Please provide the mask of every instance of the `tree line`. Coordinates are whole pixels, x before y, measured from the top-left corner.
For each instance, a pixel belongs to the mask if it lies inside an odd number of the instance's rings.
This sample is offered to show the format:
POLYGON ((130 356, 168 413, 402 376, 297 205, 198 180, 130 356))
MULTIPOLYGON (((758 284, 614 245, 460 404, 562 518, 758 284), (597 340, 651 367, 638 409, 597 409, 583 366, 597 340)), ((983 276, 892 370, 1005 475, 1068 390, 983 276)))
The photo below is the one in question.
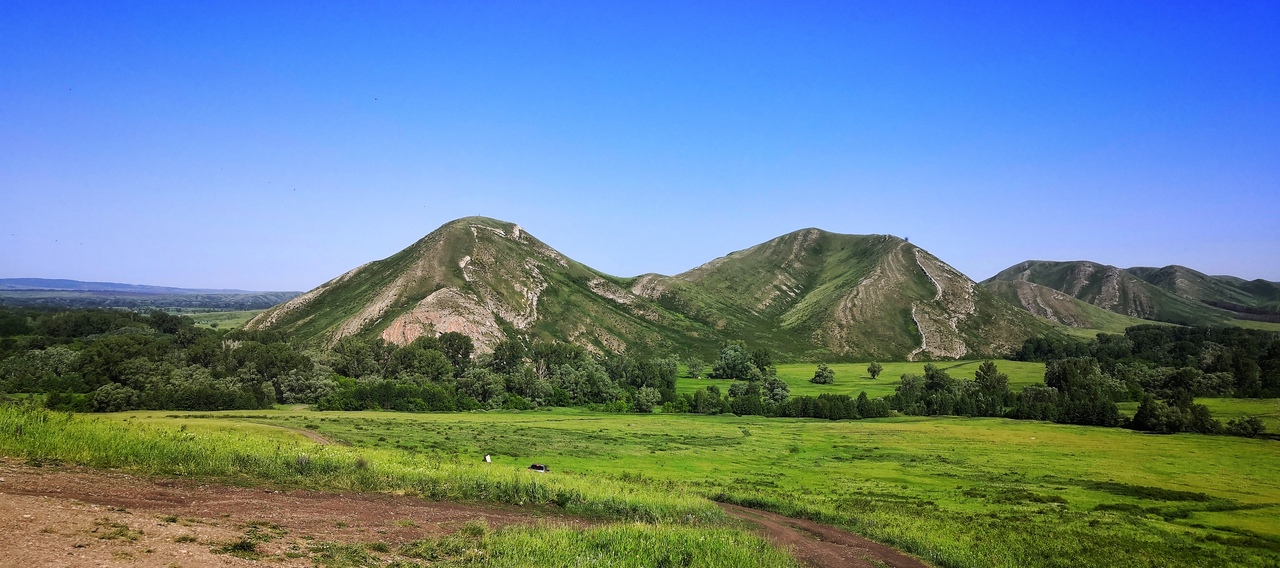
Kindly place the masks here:
POLYGON ((1106 395, 1116 401, 1140 401, 1140 406, 1134 417, 1123 425, 1139 430, 1170 433, 1184 431, 1252 436, 1263 432, 1261 421, 1252 417, 1233 420, 1224 425, 1213 418, 1205 406, 1194 402, 1195 397, 1280 398, 1280 333, 1234 327, 1181 327, 1161 325, 1141 325, 1127 328, 1123 334, 1100 334, 1088 342, 1061 336, 1029 338, 1015 354, 1015 359, 1045 362, 1051 369, 1070 365, 1087 369, 1092 383, 1100 385, 1106 395))
POLYGON ((88 411, 113 411, 143 409, 207 410, 267 408, 278 402, 310 403, 335 386, 328 368, 295 349, 281 334, 272 332, 220 331, 195 327, 190 318, 153 310, 145 313, 116 309, 50 310, 11 308, 0 309, 0 393, 46 393, 46 406, 61 410, 88 411))
POLYGON ((1095 359, 1104 371, 1127 385, 1134 392, 1147 392, 1166 399, 1179 390, 1189 390, 1194 396, 1256 398, 1280 398, 1280 333, 1234 327, 1181 327, 1162 325, 1141 325, 1128 328, 1123 334, 1100 334, 1088 342, 1063 336, 1029 338, 1013 356, 1017 360, 1047 362, 1069 358, 1088 357, 1095 359))
MULTIPOLYGON (((726 346, 709 374, 710 378, 735 379, 726 393, 717 385, 708 386, 669 405, 667 411, 678 412, 754 414, 768 416, 843 419, 873 418, 891 415, 997 417, 1108 427, 1122 427, 1162 433, 1192 432, 1253 437, 1266 431, 1257 417, 1234 418, 1225 425, 1212 417, 1206 406, 1194 402, 1193 394, 1214 388, 1205 386, 1203 371, 1180 368, 1165 372, 1122 358, 1099 359, 1092 354, 1102 351, 1061 351, 1047 362, 1044 382, 1013 392, 1007 377, 992 360, 981 363, 972 380, 956 379, 934 364, 925 364, 922 375, 902 374, 892 396, 870 399, 864 392, 855 398, 844 395, 786 397, 786 384, 774 378, 767 354, 747 353, 741 345, 726 346), (1142 401, 1132 419, 1121 416, 1117 402, 1142 401), (1135 373, 1134 369, 1148 369, 1147 374, 1135 373)), ((811 382, 830 385, 835 379, 833 370, 819 363, 811 382)), ((875 379, 883 367, 873 361, 867 371, 875 379)), ((1149 340, 1143 353, 1165 353, 1149 340)), ((1104 346, 1115 345, 1115 338, 1103 338, 1093 343, 1104 346)), ((1033 348, 1044 344, 1037 339, 1026 342, 1033 348)), ((1136 336, 1150 338, 1143 330, 1132 330, 1136 336)), ((1260 367, 1266 372, 1270 364, 1266 359, 1260 367)))
POLYGON ((0 307, 0 393, 41 393, 50 408, 79 411, 116 411, 142 409, 206 410, 267 408, 276 403, 314 404, 321 410, 392 410, 437 411, 581 405, 605 410, 646 412, 675 399, 676 359, 618 354, 591 355, 579 346, 555 342, 536 342, 528 346, 514 338, 497 343, 491 353, 477 354, 469 336, 458 333, 424 336, 402 347, 369 337, 345 337, 328 349, 297 345, 278 332, 222 331, 195 327, 189 317, 155 311, 145 313, 113 309, 51 310, 0 307))
POLYGON ((616 412, 650 412, 657 405, 674 400, 678 363, 673 359, 616 354, 592 355, 579 346, 556 342, 536 342, 527 347, 515 338, 497 342, 491 353, 476 355, 470 337, 455 333, 445 333, 437 337, 423 336, 400 348, 376 338, 346 337, 333 348, 333 368, 337 375, 338 389, 317 401, 318 410, 364 410, 369 409, 435 411, 490 409, 529 409, 546 406, 584 406, 616 412))
MULTIPOLYGON (((1013 393, 993 361, 982 362, 973 380, 955 379, 934 364, 925 365, 923 375, 902 374, 893 395, 876 398, 838 394, 791 396, 787 383, 778 377, 771 352, 735 341, 725 345, 711 365, 707 378, 725 380, 683 395, 675 392, 679 361, 674 357, 589 352, 580 346, 552 341, 503 340, 481 355, 468 336, 457 333, 423 336, 401 347, 374 337, 346 336, 328 348, 303 347, 277 332, 221 331, 195 327, 190 318, 161 312, 92 309, 59 311, 0 307, 0 393, 44 393, 47 407, 75 411, 257 409, 280 403, 314 404, 318 410, 445 411, 580 406, 611 412, 670 412, 848 419, 884 417, 894 414, 1004 417, 1098 426, 1121 426, 1157 432, 1194 432, 1256 435, 1263 432, 1257 418, 1221 423, 1193 399, 1198 396, 1280 396, 1280 334, 1233 328, 1178 328, 1170 326, 1136 326, 1119 335, 1102 334, 1087 342, 1057 336, 1027 340, 1016 358, 1047 362, 1044 382, 1013 393), (1141 402, 1133 419, 1121 417, 1116 402, 1141 402)), ((819 365, 811 381, 829 385, 837 379, 829 366, 819 365)), ((684 359, 690 377, 700 377, 708 365, 695 357, 684 359)), ((873 361, 867 371, 876 378, 884 367, 873 361)))

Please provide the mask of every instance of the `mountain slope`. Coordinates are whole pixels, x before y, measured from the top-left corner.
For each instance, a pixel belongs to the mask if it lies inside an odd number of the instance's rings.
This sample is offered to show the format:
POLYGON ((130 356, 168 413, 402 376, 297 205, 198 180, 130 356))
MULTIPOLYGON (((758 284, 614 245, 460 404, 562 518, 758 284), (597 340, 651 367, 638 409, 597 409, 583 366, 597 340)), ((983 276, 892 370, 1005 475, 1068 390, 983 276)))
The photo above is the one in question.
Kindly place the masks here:
POLYGON ((737 339, 772 348, 788 359, 942 358, 1005 353, 1032 335, 1050 331, 1051 325, 1005 303, 932 255, 896 237, 841 235, 814 229, 801 230, 732 254, 676 276, 650 274, 632 278, 611 277, 567 258, 511 223, 473 216, 448 223, 394 256, 364 265, 253 319, 247 328, 287 330, 305 339, 326 343, 354 334, 374 335, 403 344, 424 333, 457 331, 471 335, 483 351, 507 335, 575 342, 594 350, 634 350, 711 353, 726 340, 737 339))
POLYGON ((367 263, 255 318, 246 327, 250 329, 282 329, 303 338, 330 344, 348 335, 372 334, 402 345, 425 333, 460 332, 471 336, 483 352, 510 334, 521 334, 578 343, 594 350, 619 350, 628 345, 652 348, 680 341, 708 348, 715 340, 697 341, 701 330, 635 296, 611 278, 565 257, 513 224, 480 217, 469 217, 448 223, 404 250, 384 260, 367 263))
POLYGON ((1126 327, 1150 323, 1149 321, 1108 311, 1078 299, 1061 291, 1024 280, 1000 280, 984 282, 982 286, 1009 303, 1020 307, 1037 316, 1077 329, 1089 329, 1113 333, 1122 333, 1126 327))
POLYGON ((1051 288, 1108 311, 1136 318, 1186 325, 1225 324, 1232 317, 1231 313, 1196 300, 1178 295, 1149 282, 1130 272, 1116 267, 1085 261, 1058 262, 1050 261, 1025 261, 1003 271, 983 283, 1025 281, 1051 288))
POLYGON ((867 358, 925 357, 948 358, 1004 352, 1020 344, 1027 336, 1045 331, 1047 326, 998 300, 971 280, 927 252, 896 237, 884 235, 845 235, 807 228, 731 254, 664 281, 666 292, 648 295, 715 327, 725 328, 750 341, 773 345, 781 351, 804 349, 812 356, 867 358))
POLYGON ((1280 321, 1280 284, 1259 279, 1250 281, 1228 276, 1210 276, 1183 266, 1172 265, 1160 268, 1148 267, 1137 267, 1126 269, 1130 273, 1155 286, 1181 297, 1233 312, 1235 316, 1247 318, 1251 315, 1271 315, 1278 316, 1272 321, 1280 321))

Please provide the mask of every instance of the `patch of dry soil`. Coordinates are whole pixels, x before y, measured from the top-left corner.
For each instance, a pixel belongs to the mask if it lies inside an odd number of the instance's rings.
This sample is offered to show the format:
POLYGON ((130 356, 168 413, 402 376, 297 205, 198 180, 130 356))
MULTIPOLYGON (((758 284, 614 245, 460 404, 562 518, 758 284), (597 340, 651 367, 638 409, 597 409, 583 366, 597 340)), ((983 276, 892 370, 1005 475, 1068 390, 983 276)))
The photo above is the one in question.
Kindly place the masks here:
MULTIPOLYGON (((0 566, 26 567, 164 566, 169 567, 224 566, 313 566, 309 550, 322 543, 363 544, 383 543, 392 552, 405 543, 454 533, 469 521, 483 520, 489 527, 539 523, 583 528, 595 523, 551 512, 507 507, 424 501, 416 498, 367 493, 341 494, 210 485, 184 479, 149 479, 123 473, 56 464, 32 465, 13 458, 0 458, 0 566), (217 550, 251 535, 258 535, 259 560, 240 558, 217 550)), ((735 505, 721 504, 728 513, 758 525, 760 534, 807 564, 816 567, 856 567, 929 568, 923 561, 835 527, 735 505)))
POLYGON ((805 564, 819 568, 849 567, 854 568, 929 568, 928 564, 919 559, 883 545, 840 529, 807 520, 788 517, 765 511, 724 503, 720 506, 728 513, 759 526, 758 532, 776 546, 789 550, 793 556, 805 564))
POLYGON ((13 459, 0 459, 0 565, 17 567, 162 566, 313 566, 306 552, 319 543, 385 543, 392 551, 402 544, 455 532, 467 521, 484 520, 490 527, 543 523, 587 527, 588 522, 558 514, 497 506, 483 507, 382 494, 337 494, 306 491, 281 491, 202 484, 182 479, 146 479, 126 474, 59 465, 35 467, 13 459), (264 558, 257 562, 214 551, 253 532, 271 537, 257 546, 264 558))

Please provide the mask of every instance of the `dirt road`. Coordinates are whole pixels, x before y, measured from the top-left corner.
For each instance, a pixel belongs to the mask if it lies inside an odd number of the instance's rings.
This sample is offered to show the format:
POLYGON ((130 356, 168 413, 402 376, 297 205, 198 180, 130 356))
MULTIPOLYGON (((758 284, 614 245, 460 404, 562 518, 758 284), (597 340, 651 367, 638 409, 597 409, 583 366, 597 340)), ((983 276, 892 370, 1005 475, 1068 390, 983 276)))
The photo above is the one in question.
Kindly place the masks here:
POLYGON ((342 494, 204 485, 184 480, 152 480, 120 473, 60 465, 36 467, 14 459, 0 459, 0 565, 20 567, 81 566, 313 566, 308 551, 323 543, 362 544, 384 543, 390 551, 405 543, 455 532, 467 521, 483 520, 491 527, 519 524, 548 523, 584 527, 587 522, 566 516, 498 506, 480 507, 382 494, 342 494), (257 547, 262 559, 256 562, 216 551, 248 536, 260 541, 257 547))
MULTIPOLYGON (((15 459, 0 458, 0 565, 20 567, 53 566, 83 567, 96 566, 312 566, 315 549, 327 543, 370 545, 391 551, 406 543, 456 532, 468 521, 483 520, 489 527, 542 523, 585 527, 593 523, 564 515, 512 507, 464 505, 383 494, 341 494, 306 491, 284 491, 202 484, 190 480, 142 478, 122 473, 55 464, 37 465, 15 459), (227 554, 227 546, 248 537, 257 542, 258 561, 227 554)), ((893 549, 828 526, 725 503, 724 510, 760 526, 760 533, 807 564, 818 567, 859 567, 928 568, 923 562, 893 549)), ((383 555, 382 560, 395 560, 394 553, 383 555)))
POLYGON ((720 506, 730 514, 753 523, 760 527, 759 533, 778 546, 790 550, 796 558, 809 565, 821 568, 849 567, 856 568, 929 568, 928 564, 916 558, 891 548, 840 529, 806 520, 788 517, 765 511, 724 503, 720 506))

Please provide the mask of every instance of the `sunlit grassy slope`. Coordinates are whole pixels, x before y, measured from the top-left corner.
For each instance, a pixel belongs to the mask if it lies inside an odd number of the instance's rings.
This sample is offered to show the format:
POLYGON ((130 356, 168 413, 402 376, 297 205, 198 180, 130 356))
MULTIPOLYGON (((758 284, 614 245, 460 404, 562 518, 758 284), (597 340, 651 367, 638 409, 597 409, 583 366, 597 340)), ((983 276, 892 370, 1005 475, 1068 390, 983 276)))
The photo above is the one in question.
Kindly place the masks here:
POLYGON ((512 223, 471 216, 448 223, 402 251, 339 276, 295 300, 272 308, 246 326, 284 331, 304 342, 325 343, 353 333, 405 341, 431 322, 461 316, 476 324, 470 334, 483 347, 492 346, 511 326, 534 339, 569 341, 597 349, 708 356, 733 339, 770 349, 786 360, 906 359, 910 355, 948 359, 963 353, 995 356, 1011 351, 1029 337, 1053 333, 1054 326, 1002 301, 920 248, 889 235, 842 235, 814 229, 796 231, 721 258, 676 276, 646 275, 627 279, 606 275, 565 257, 512 223), (922 329, 933 336, 922 350, 922 329))
POLYGON ((1121 333, 1128 327, 1151 323, 1151 321, 1120 314, 1100 308, 1055 289, 1023 280, 993 280, 985 282, 981 285, 1003 300, 1040 316, 1064 325, 1066 333, 1082 337, 1094 337, 1098 332, 1121 333))
MULTIPOLYGON (((808 516, 846 527, 920 555, 942 566, 1271 566, 1280 559, 1280 445, 1273 441, 1194 435, 1155 436, 1130 431, 999 419, 903 418, 838 422, 750 417, 670 415, 604 415, 575 410, 447 414, 319 413, 297 410, 202 415, 232 422, 252 421, 312 429, 369 450, 406 452, 430 459, 475 461, 491 453, 497 466, 518 468, 534 462, 550 464, 553 478, 580 479, 587 483, 624 483, 668 491, 686 488, 708 496, 808 516)), ((183 422, 182 414, 133 414, 133 421, 183 422)))
POLYGON ((1148 282, 1125 270, 1086 261, 1057 262, 1053 261, 1026 261, 1003 271, 984 282, 1024 280, 1063 292, 1104 309, 1129 316, 1184 325, 1224 324, 1230 317, 1230 312, 1210 306, 1198 300, 1182 296, 1148 282))

